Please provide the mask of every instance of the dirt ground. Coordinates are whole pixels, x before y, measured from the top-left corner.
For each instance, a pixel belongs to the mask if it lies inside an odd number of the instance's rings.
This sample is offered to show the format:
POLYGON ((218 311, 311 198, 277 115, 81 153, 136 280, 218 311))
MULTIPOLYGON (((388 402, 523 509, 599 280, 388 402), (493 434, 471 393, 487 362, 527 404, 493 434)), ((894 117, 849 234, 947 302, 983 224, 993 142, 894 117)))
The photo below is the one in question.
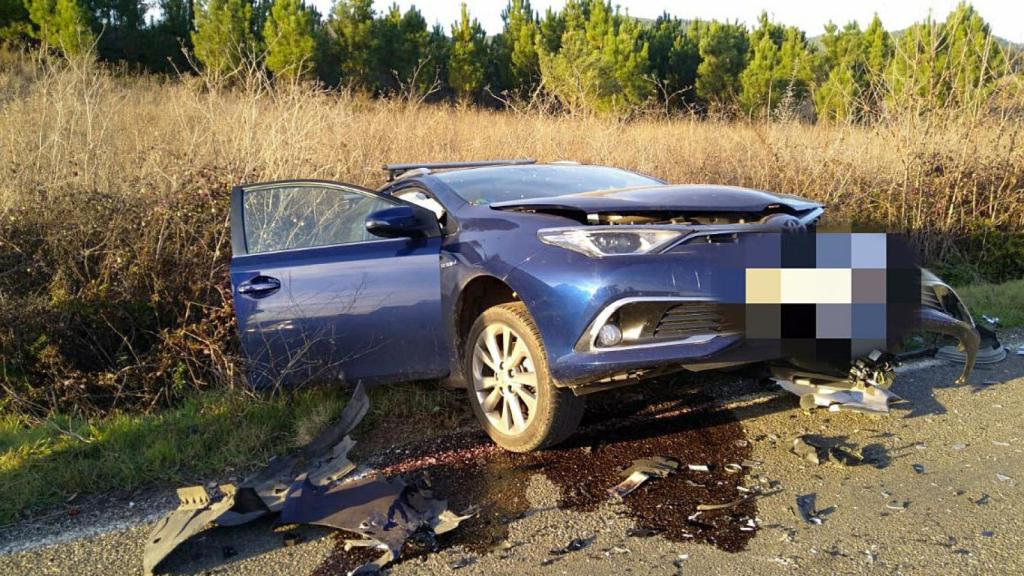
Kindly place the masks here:
MULTIPOLYGON (((392 574, 623 574, 750 573, 767 574, 933 574, 1024 573, 1024 542, 1019 523, 1024 507, 1020 484, 1024 479, 1024 357, 1013 354, 999 364, 978 367, 967 386, 953 385, 959 367, 929 359, 904 365, 893 389, 902 399, 888 416, 799 410, 797 398, 752 378, 724 375, 667 379, 596 398, 580 433, 565 446, 541 454, 515 455, 498 451, 473 429, 363 455, 360 462, 391 474, 429 474, 455 511, 478 504, 481 513, 432 545, 407 545, 403 559, 388 568, 392 574), (654 479, 618 503, 604 493, 633 458, 669 455, 685 464, 708 464, 710 472, 684 471, 664 479, 654 479), (856 466, 808 463, 789 452, 793 438, 804 434, 863 455, 866 461, 856 466), (698 504, 731 502, 757 484, 767 493, 729 509, 692 516, 698 504), (808 524, 794 510, 797 497, 814 494, 822 524, 808 524), (742 472, 728 473, 725 464, 746 462, 742 472), (579 550, 558 553, 576 538, 579 550)), ((174 506, 171 490, 150 493, 92 499, 72 518, 62 511, 0 530, 0 574, 140 574, 144 541, 155 519, 174 506)), ((342 574, 360 563, 358 552, 344 553, 341 534, 311 527, 277 526, 270 519, 237 528, 209 530, 180 546, 159 568, 171 574, 342 574), (288 533, 299 536, 299 545, 283 546, 288 533)), ((1003 339, 1016 350, 1021 336, 1003 339)))

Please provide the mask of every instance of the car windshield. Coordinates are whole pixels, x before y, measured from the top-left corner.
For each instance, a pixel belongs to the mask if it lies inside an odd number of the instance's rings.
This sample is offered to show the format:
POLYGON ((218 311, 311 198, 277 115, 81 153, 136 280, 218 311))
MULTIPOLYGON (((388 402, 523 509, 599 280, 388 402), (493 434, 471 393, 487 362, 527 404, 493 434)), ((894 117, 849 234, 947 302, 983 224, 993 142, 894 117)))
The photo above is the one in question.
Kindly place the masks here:
POLYGON ((568 165, 529 165, 525 166, 497 166, 440 173, 435 176, 453 189, 457 194, 471 204, 480 205, 509 201, 566 195, 592 191, 658 185, 664 183, 656 179, 620 169, 600 166, 568 165))

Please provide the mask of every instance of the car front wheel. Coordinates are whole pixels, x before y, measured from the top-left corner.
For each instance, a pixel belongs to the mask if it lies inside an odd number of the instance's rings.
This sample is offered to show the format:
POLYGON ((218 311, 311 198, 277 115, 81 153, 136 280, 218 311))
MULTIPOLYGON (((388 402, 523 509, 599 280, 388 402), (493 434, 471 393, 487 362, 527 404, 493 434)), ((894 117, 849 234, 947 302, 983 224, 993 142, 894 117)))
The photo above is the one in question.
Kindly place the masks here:
POLYGON ((465 372, 469 377, 468 395, 474 414, 495 443, 510 451, 525 452, 552 446, 568 438, 576 429, 584 411, 585 401, 567 389, 555 387, 549 374, 546 355, 538 331, 524 304, 518 302, 499 305, 488 309, 474 323, 466 343, 465 372))

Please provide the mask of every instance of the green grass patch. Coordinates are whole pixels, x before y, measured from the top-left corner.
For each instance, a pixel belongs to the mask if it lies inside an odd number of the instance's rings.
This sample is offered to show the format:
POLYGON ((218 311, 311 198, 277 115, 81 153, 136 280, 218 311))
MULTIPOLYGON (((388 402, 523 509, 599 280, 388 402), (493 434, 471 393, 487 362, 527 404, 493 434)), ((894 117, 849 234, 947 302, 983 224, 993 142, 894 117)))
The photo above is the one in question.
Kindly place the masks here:
MULTIPOLYGON (((176 407, 151 414, 119 413, 90 419, 72 418, 57 414, 42 420, 18 414, 0 412, 0 524, 6 524, 32 511, 63 503, 70 497, 117 489, 132 490, 160 484, 183 485, 203 483, 232 474, 241 475, 264 464, 269 458, 308 442, 338 417, 350 394, 339 387, 324 386, 267 398, 236 391, 211 391, 195 394, 176 407)), ((445 391, 432 384, 413 383, 375 387, 370 390, 371 409, 355 436, 374 436, 377 443, 415 439, 454 428, 465 414, 464 392, 445 391)))
POLYGON ((1006 282, 1001 284, 983 284, 971 285, 957 288, 957 293, 966 303, 972 314, 976 319, 980 320, 982 314, 999 318, 1003 327, 1012 328, 1024 326, 1024 279, 1006 282))
POLYGON ((71 496, 115 489, 135 489, 149 484, 202 482, 237 469, 240 473, 260 465, 275 453, 282 452, 311 436, 340 413, 348 394, 337 388, 317 388, 265 400, 238 392, 209 392, 196 395, 174 408, 152 414, 124 413, 93 419, 77 419, 55 414, 42 421, 15 414, 0 414, 0 523, 10 522, 26 511, 59 504, 71 496))

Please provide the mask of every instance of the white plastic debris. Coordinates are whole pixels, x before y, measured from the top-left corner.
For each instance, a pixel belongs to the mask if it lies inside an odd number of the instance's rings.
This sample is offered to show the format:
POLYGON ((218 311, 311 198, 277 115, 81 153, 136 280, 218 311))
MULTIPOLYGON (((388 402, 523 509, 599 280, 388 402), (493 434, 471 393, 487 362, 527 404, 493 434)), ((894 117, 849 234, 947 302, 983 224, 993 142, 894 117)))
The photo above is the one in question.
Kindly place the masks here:
POLYGON ((802 408, 824 407, 833 412, 844 410, 879 413, 889 413, 889 400, 899 397, 887 390, 871 386, 855 386, 851 388, 841 388, 824 385, 813 385, 802 379, 795 381, 785 380, 775 378, 775 382, 782 388, 800 397, 802 408))

